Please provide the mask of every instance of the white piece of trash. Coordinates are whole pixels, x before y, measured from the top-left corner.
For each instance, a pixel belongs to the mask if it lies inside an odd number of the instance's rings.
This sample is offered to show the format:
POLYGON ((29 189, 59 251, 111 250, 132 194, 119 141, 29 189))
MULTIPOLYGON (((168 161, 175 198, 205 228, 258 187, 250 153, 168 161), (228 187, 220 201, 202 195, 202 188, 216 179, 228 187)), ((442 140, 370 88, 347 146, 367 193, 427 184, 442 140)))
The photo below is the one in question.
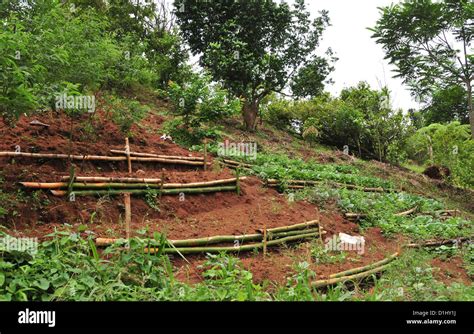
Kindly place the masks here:
POLYGON ((340 232, 338 236, 339 236, 340 241, 344 243, 356 245, 354 244, 361 244, 365 243, 365 238, 362 236, 353 236, 343 233, 340 232))

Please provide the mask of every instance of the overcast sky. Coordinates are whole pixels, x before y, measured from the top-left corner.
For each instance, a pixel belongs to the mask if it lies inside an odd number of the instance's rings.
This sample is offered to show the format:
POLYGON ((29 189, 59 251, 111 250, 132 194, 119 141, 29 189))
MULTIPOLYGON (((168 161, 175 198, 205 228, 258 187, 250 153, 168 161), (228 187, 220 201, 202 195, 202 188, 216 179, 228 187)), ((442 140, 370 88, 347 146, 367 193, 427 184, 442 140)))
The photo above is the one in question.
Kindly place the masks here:
POLYGON ((336 96, 342 88, 354 85, 361 81, 367 81, 374 88, 387 85, 392 93, 392 107, 406 109, 419 106, 411 97, 409 92, 400 79, 394 79, 394 68, 384 59, 385 55, 380 45, 376 44, 374 39, 370 37, 372 33, 365 28, 374 26, 380 15, 377 7, 386 6, 398 0, 306 0, 307 6, 311 13, 316 16, 318 11, 324 9, 329 11, 329 15, 332 26, 325 31, 321 45, 321 51, 331 47, 339 59, 336 63, 332 77, 335 83, 326 89, 336 96))

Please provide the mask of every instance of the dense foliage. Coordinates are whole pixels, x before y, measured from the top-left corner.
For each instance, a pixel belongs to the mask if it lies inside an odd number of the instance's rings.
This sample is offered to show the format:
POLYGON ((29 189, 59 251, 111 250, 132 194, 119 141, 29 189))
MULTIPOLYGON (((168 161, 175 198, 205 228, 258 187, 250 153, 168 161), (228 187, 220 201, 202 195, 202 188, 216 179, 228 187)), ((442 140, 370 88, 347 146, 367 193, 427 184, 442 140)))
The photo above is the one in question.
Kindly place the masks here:
MULTIPOLYGON (((83 95, 90 95, 100 89, 127 89, 135 85, 143 85, 157 88, 164 87, 170 77, 178 76, 181 69, 177 64, 182 62, 185 58, 179 47, 179 39, 172 30, 167 30, 161 26, 146 28, 147 34, 143 33, 146 23, 156 14, 153 10, 136 6, 127 1, 112 1, 107 5, 101 1, 91 4, 87 2, 31 1, 18 5, 16 1, 9 0, 1 5, 5 8, 1 19, 2 29, 0 36, 0 63, 2 70, 0 81, 0 115, 12 123, 20 114, 44 108, 55 108, 55 97, 63 92, 66 86, 75 85, 83 95), (122 25, 121 18, 137 11, 144 10, 140 18, 133 19, 134 25, 122 25)), ((155 23, 160 22, 156 17, 155 23)))

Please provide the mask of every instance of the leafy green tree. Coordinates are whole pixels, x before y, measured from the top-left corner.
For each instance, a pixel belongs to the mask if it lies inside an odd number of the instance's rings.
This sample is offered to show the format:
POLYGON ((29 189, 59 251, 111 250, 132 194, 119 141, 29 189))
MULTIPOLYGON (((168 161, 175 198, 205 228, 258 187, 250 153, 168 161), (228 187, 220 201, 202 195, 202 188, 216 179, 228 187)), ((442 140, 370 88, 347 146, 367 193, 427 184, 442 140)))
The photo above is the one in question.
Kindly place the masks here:
POLYGON ((455 85, 440 89, 436 89, 432 95, 429 103, 422 111, 425 120, 427 124, 436 123, 444 123, 458 120, 463 124, 469 123, 469 118, 467 101, 466 90, 461 86, 455 85))
MULTIPOLYGON (((223 81, 225 87, 236 96, 243 99, 242 113, 244 122, 247 129, 254 131, 261 101, 272 92, 280 92, 292 82, 302 67, 309 66, 307 71, 300 72, 303 77, 317 73, 313 80, 325 77, 325 73, 329 72, 328 63, 320 60, 315 52, 323 32, 330 22, 327 11, 320 12, 321 15, 312 21, 303 0, 297 0, 291 9, 288 3, 263 0, 245 1, 213 1, 175 0, 175 14, 183 36, 188 43, 193 54, 200 56, 200 64, 210 72, 214 80, 223 81)), ((312 81, 313 92, 321 88, 312 81)), ((301 94, 307 94, 301 90, 301 94)))
POLYGON ((474 134, 474 112, 472 98, 472 82, 474 78, 474 57, 471 46, 474 33, 474 3, 470 0, 445 0, 441 1, 423 0, 411 0, 381 8, 381 16, 373 30, 373 36, 383 47, 390 62, 397 66, 398 76, 403 78, 404 82, 409 85, 414 93, 420 97, 428 96, 437 87, 447 87, 455 85, 464 85, 466 89, 466 98, 469 111, 472 137, 474 134))

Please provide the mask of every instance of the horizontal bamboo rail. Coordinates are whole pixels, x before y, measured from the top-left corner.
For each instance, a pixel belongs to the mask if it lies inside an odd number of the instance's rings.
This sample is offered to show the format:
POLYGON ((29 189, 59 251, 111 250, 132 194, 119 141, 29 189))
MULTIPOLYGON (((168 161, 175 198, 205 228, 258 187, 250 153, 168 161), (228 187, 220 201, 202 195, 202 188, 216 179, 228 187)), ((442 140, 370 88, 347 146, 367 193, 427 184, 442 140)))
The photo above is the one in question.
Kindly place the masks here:
MULTIPOLYGON (((335 185, 339 187, 356 190, 361 190, 367 192, 389 192, 396 191, 393 189, 385 189, 381 187, 366 187, 350 184, 340 183, 331 181, 330 183, 335 185)), ((287 184, 287 188, 292 189, 303 189, 307 185, 316 185, 321 184, 326 182, 324 181, 300 180, 287 180, 285 183, 287 184)), ((272 187, 278 187, 282 184, 279 180, 275 179, 267 179, 267 186, 272 187)))
MULTIPOLYGON (((216 192, 229 191, 236 191, 238 187, 234 186, 222 186, 220 187, 191 188, 164 189, 160 190, 160 194, 164 195, 181 194, 179 193, 192 194, 196 194, 216 192)), ((149 189, 123 189, 119 190, 112 189, 108 190, 85 190, 73 191, 75 196, 90 196, 113 195, 117 195, 127 193, 134 195, 144 194, 148 193, 149 189)), ((68 191, 59 190, 51 190, 51 193, 55 196, 66 196, 68 191)))
MULTIPOLYGON (((231 242, 237 241, 241 242, 248 241, 262 240, 263 236, 262 234, 249 234, 247 235, 220 235, 216 236, 192 239, 174 240, 169 240, 167 241, 176 247, 186 247, 205 246, 211 244, 215 244, 231 242)), ((308 230, 303 230, 284 232, 277 233, 269 235, 269 240, 291 236, 303 234, 314 233, 319 232, 319 229, 306 229, 308 230)), ((95 241, 96 245, 100 247, 110 245, 114 243, 122 241, 125 243, 126 239, 102 238, 96 238, 95 241)), ((326 231, 322 231, 322 234, 326 234, 326 231)))
MULTIPOLYGON (((127 161, 129 157, 123 156, 109 156, 87 155, 79 155, 57 154, 35 153, 11 152, 0 152, 0 157, 22 157, 37 158, 60 159, 67 159, 85 161, 127 161)), ((130 157, 130 161, 143 162, 154 162, 172 164, 177 164, 199 166, 203 166, 205 162, 198 161, 194 161, 174 159, 169 159, 150 157, 130 157)), ((207 163, 209 165, 211 164, 207 163)))
MULTIPOLYGON (((365 218, 369 215, 368 214, 362 213, 353 213, 349 212, 344 214, 345 218, 350 219, 354 219, 356 220, 361 218, 365 218)), ((398 216, 400 217, 409 215, 417 211, 418 207, 416 206, 406 211, 405 211, 393 214, 395 215, 393 216, 398 216)))
POLYGON ((411 248, 426 247, 435 247, 450 244, 469 242, 472 239, 469 237, 463 237, 454 239, 447 240, 435 241, 431 241, 423 243, 413 243, 407 244, 403 247, 411 248))
MULTIPOLYGON (((144 178, 122 177, 112 177, 92 176, 76 176, 73 181, 94 182, 108 182, 131 183, 161 183, 161 179, 157 178, 144 178)), ((62 176, 60 180, 66 180, 64 181, 70 180, 70 176, 62 176)))
MULTIPOLYGON (((163 249, 163 253, 177 253, 184 254, 207 253, 232 252, 250 251, 256 249, 260 249, 264 247, 264 243, 263 242, 257 243, 239 246, 206 247, 191 247, 171 248, 167 248, 163 249)), ((314 237, 319 235, 319 233, 308 233, 306 234, 301 234, 293 236, 289 236, 284 238, 273 240, 266 241, 266 246, 272 246, 282 244, 287 242, 310 238, 314 237)), ((160 250, 156 248, 145 248, 145 252, 150 253, 155 253, 160 250)))
MULTIPOLYGON (((228 184, 237 182, 237 178, 230 178, 228 179, 214 180, 210 181, 187 183, 166 183, 162 185, 155 183, 151 184, 143 183, 82 183, 76 182, 71 184, 64 182, 47 183, 33 182, 20 182, 21 185, 28 188, 41 189, 56 189, 72 187, 74 189, 149 189, 147 188, 156 189, 194 188, 218 185, 228 184)), ((245 177, 241 177, 240 180, 245 180, 245 177)))
POLYGON ((411 214, 417 211, 418 207, 416 206, 408 210, 394 214, 396 216, 406 216, 411 214))
MULTIPOLYGON (((318 220, 313 220, 304 223, 300 223, 292 225, 267 229, 267 233, 276 233, 289 231, 307 228, 312 226, 316 226, 320 225, 318 220)), ((257 229, 258 232, 263 233, 263 229, 257 229)))
MULTIPOLYGON (((167 159, 187 160, 192 161, 204 161, 204 158, 202 157, 179 156, 165 155, 161 155, 153 153, 130 152, 129 152, 130 156, 143 157, 151 157, 167 159)), ((119 154, 126 155, 126 151, 119 150, 115 150, 111 149, 110 152, 115 154, 119 154)))
POLYGON ((366 271, 356 274, 348 276, 345 276, 334 278, 323 280, 318 280, 311 283, 312 288, 319 288, 343 282, 342 283, 349 281, 359 280, 380 272, 381 272, 387 269, 390 265, 390 263, 389 263, 382 266, 366 271))
POLYGON ((350 275, 355 274, 369 270, 373 269, 391 262, 399 256, 399 252, 397 252, 382 260, 373 263, 366 266, 359 267, 351 269, 333 274, 330 275, 329 278, 336 278, 350 275))
POLYGON ((248 168, 252 168, 253 166, 253 165, 241 162, 226 159, 222 159, 223 162, 230 165, 239 166, 248 168))

